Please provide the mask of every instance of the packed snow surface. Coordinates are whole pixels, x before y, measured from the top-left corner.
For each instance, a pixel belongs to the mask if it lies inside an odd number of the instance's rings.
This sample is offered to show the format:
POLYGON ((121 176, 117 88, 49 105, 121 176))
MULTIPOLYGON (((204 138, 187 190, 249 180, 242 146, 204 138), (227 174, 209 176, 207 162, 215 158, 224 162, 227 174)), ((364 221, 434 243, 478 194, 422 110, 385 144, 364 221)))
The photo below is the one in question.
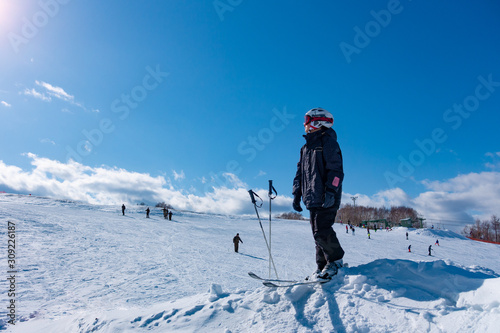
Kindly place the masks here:
MULTIPOLYGON (((498 332, 500 324, 500 246, 472 241, 447 230, 420 230, 401 228, 373 231, 369 240, 366 229, 357 228, 355 234, 346 233, 345 226, 337 223, 334 227, 346 254, 343 260, 349 264, 331 282, 320 285, 306 285, 284 288, 269 288, 247 275, 250 270, 263 277, 269 277, 268 253, 258 220, 253 216, 242 217, 174 211, 172 221, 165 220, 160 210, 152 207, 151 218, 146 219, 145 206, 128 206, 124 217, 119 207, 89 205, 84 203, 36 197, 0 194, 2 271, 7 276, 7 243, 8 221, 16 225, 16 325, 8 323, 9 281, 1 279, 0 329, 15 332, 346 332, 498 332), (240 253, 234 253, 232 239, 238 232, 241 236, 240 253), (432 244, 432 256, 427 255, 432 244)), ((304 278, 315 270, 314 244, 308 222, 272 219, 272 253, 279 277, 292 280, 304 278)), ((265 215, 261 222, 269 240, 269 224, 265 215)))

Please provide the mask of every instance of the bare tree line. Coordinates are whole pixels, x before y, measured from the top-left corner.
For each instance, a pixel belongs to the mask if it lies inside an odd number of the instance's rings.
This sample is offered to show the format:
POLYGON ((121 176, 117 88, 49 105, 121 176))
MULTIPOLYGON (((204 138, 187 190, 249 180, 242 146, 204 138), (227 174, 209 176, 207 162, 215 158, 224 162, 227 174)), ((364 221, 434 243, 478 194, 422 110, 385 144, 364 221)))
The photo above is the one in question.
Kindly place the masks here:
POLYGON ((420 223, 418 219, 418 214, 416 210, 412 208, 404 206, 393 206, 389 208, 385 207, 374 207, 346 204, 339 209, 336 220, 342 220, 343 223, 350 221, 351 224, 359 226, 362 221, 380 220, 385 219, 392 225, 399 225, 400 221, 406 219, 411 219, 414 227, 420 227, 420 223))
POLYGON ((488 241, 500 242, 500 219, 496 215, 492 215, 490 220, 484 220, 482 221, 477 218, 474 225, 469 225, 464 228, 463 233, 465 236, 488 241))
MULTIPOLYGON (((347 204, 341 207, 338 211, 336 219, 336 222, 350 223, 356 226, 360 225, 362 221, 385 220, 390 223, 391 226, 396 226, 400 224, 401 220, 407 219, 411 219, 412 226, 417 228, 420 227, 420 223, 418 214, 416 210, 412 208, 403 206, 393 206, 389 208, 385 207, 370 207, 347 204)), ((300 213, 292 212, 279 214, 276 218, 301 220, 305 219, 300 213)))

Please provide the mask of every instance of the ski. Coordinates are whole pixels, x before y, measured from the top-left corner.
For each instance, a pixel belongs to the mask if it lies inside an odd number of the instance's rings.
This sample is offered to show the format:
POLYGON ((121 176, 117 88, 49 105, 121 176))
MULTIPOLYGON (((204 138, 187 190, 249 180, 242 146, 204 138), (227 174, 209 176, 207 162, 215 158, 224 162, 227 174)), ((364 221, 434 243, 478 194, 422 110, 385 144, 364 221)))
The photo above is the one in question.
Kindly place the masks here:
POLYGON ((307 281, 300 282, 296 282, 287 284, 283 284, 279 285, 269 281, 263 281, 263 285, 267 287, 278 288, 285 288, 302 285, 318 284, 322 284, 332 281, 329 279, 325 280, 307 281))
MULTIPOLYGON (((253 278, 262 282, 265 286, 270 287, 291 287, 299 285, 318 284, 322 284, 331 281, 331 279, 319 280, 312 281, 302 280, 291 280, 275 279, 271 279, 263 278, 252 272, 248 272, 248 275, 253 278)), ((349 267, 348 263, 344 263, 342 268, 347 268, 349 267)))
POLYGON ((253 278, 262 281, 275 282, 290 283, 294 283, 299 282, 301 281, 293 280, 273 279, 271 279, 263 278, 252 272, 248 272, 248 275, 253 278))

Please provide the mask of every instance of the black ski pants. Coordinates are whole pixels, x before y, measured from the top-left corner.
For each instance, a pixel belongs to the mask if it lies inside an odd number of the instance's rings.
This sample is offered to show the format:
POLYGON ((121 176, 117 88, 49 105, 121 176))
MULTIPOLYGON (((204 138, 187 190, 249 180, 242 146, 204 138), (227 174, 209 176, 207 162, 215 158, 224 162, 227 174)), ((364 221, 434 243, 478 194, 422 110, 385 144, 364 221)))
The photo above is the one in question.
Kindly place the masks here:
POLYGON ((316 246, 316 262, 319 270, 323 269, 326 264, 343 258, 344 252, 332 227, 337 213, 338 208, 334 206, 330 208, 310 208, 310 222, 316 246))

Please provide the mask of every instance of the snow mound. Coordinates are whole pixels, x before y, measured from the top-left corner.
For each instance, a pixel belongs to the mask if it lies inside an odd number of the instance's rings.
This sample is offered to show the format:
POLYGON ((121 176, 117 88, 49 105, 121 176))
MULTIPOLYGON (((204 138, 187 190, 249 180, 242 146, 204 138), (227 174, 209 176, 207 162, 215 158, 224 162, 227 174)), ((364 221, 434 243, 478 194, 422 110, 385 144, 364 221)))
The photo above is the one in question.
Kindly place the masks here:
POLYGON ((142 331, 179 332, 323 332, 328 331, 351 332, 391 332, 429 330, 434 331, 459 332, 468 331, 461 325, 468 325, 484 332, 494 332, 500 323, 500 278, 495 274, 489 274, 447 264, 443 261, 427 262, 415 262, 404 260, 388 260, 380 259, 368 264, 345 269, 329 283, 321 285, 305 285, 286 288, 276 288, 259 287, 252 291, 224 292, 219 284, 212 284, 209 292, 142 309, 115 310, 103 312, 88 311, 84 314, 75 314, 57 323, 42 319, 26 323, 23 327, 23 332, 41 332, 40 329, 59 327, 67 331, 92 332, 142 331))
POLYGON ((468 239, 465 236, 458 234, 452 231, 446 229, 442 230, 432 229, 427 228, 423 229, 413 229, 413 232, 417 235, 427 236, 436 238, 437 239, 452 238, 466 240, 468 239))

